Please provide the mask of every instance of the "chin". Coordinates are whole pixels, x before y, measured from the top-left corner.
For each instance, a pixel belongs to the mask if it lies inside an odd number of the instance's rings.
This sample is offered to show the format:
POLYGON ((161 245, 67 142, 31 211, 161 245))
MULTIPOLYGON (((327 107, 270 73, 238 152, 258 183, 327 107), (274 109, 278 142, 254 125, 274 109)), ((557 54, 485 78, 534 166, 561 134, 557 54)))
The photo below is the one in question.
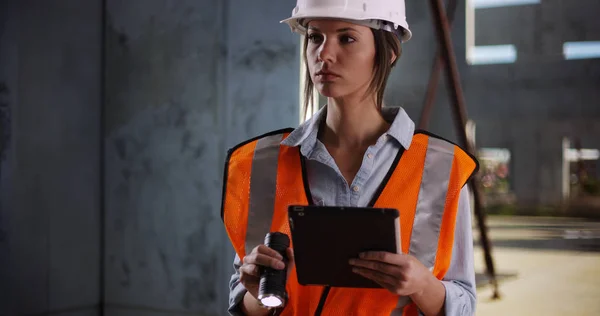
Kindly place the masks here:
POLYGON ((340 87, 336 87, 335 85, 327 84, 318 84, 316 87, 318 92, 324 97, 335 98, 343 97, 344 95, 349 94, 344 89, 340 89, 340 87))

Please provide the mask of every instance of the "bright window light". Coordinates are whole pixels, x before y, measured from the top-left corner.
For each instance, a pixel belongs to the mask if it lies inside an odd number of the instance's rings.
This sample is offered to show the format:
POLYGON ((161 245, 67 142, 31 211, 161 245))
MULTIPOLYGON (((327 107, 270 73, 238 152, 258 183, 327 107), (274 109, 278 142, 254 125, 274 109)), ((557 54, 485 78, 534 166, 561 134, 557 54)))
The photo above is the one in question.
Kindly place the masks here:
POLYGON ((509 150, 504 148, 480 148, 478 151, 479 156, 478 158, 482 160, 487 160, 494 161, 500 163, 506 163, 510 162, 511 154, 509 150))
POLYGON ((503 64, 514 63, 517 58, 517 53, 516 49, 514 45, 493 45, 489 46, 478 46, 470 47, 468 52, 467 59, 469 63, 473 65, 492 64, 503 64))
POLYGON ((600 41, 589 41, 587 42, 565 42, 563 45, 563 53, 566 60, 575 59, 581 59, 600 58, 600 41))
POLYGON ((525 5, 540 4, 541 0, 472 0, 473 5, 475 9, 501 7, 512 6, 525 5))
POLYGON ((596 160, 600 159, 600 151, 596 149, 583 149, 579 150, 570 148, 571 149, 566 149, 566 150, 564 154, 566 160, 572 162, 574 162, 580 160, 596 160))

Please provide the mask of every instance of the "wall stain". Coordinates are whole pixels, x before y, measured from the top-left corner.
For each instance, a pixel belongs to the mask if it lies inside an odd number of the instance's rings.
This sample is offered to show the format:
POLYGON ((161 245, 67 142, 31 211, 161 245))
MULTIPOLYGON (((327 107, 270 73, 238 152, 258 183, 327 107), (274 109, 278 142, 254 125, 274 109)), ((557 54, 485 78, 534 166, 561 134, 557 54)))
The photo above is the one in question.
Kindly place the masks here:
POLYGON ((202 276, 201 278, 193 277, 187 277, 183 279, 184 293, 182 300, 182 305, 186 308, 193 308, 202 307, 212 303, 217 299, 217 295, 214 284, 217 282, 217 273, 216 268, 218 264, 217 257, 213 254, 206 260, 198 265, 198 273, 202 276))
POLYGON ((123 261, 122 264, 122 269, 124 274, 124 278, 121 282, 121 286, 126 288, 130 287, 131 283, 131 279, 130 275, 131 271, 127 262, 123 261))
POLYGON ((125 226, 123 220, 120 218, 119 218, 115 220, 113 226, 114 224, 114 231, 117 232, 124 232, 124 228, 125 226))
POLYGON ((169 287, 173 288, 174 286, 172 278, 171 270, 169 266, 168 259, 164 252, 160 249, 158 249, 158 253, 160 258, 162 267, 165 274, 166 275, 169 286, 169 287))
POLYGON ((182 263, 185 270, 192 269, 194 275, 199 277, 186 277, 183 281, 184 289, 183 287, 184 294, 182 304, 187 308, 203 306, 215 300, 217 296, 215 287, 210 285, 216 283, 218 278, 217 271, 218 263, 217 250, 207 247, 208 233, 208 228, 215 223, 213 220, 214 216, 206 211, 207 216, 197 225, 198 229, 191 234, 186 239, 186 254, 182 263))
POLYGON ((125 159, 126 157, 126 144, 124 139, 122 138, 118 138, 113 141, 117 153, 120 159, 125 159))
POLYGON ((121 173, 123 177, 126 181, 130 179, 132 172, 131 174, 131 170, 127 169, 125 169, 121 171, 121 173))
POLYGON ((235 64, 241 67, 252 70, 269 73, 276 69, 278 67, 291 65, 289 64, 297 61, 297 47, 294 45, 286 45, 275 42, 264 43, 258 39, 247 49, 242 51, 239 57, 236 57, 235 64))
POLYGON ((205 146, 204 142, 197 147, 195 148, 193 152, 193 156, 191 156, 195 159, 200 159, 204 152, 205 146))
MULTIPOLYGON (((211 5, 204 3, 186 11, 187 17, 178 12, 175 20, 170 17, 171 12, 162 12, 152 19, 144 12, 135 13, 132 21, 113 22, 109 12, 106 34, 107 74, 106 134, 107 144, 107 189, 110 212, 109 221, 119 230, 122 222, 124 233, 116 232, 112 241, 119 254, 112 265, 117 278, 115 284, 126 298, 133 293, 135 299, 146 302, 162 291, 170 298, 150 303, 161 305, 172 302, 203 313, 222 303, 217 300, 222 275, 217 276, 221 241, 215 241, 214 227, 221 224, 198 212, 199 207, 205 213, 211 213, 211 205, 205 205, 213 191, 214 165, 223 139, 218 136, 220 117, 225 111, 217 104, 220 99, 216 78, 222 62, 228 62, 219 55, 223 49, 219 17, 206 11, 211 5), (195 182, 205 185, 206 191, 197 194, 195 182), (118 242, 126 238, 127 245, 118 242), (198 13, 202 21, 197 23, 198 13)), ((188 5, 174 2, 165 5, 167 11, 188 5)), ((131 5, 112 4, 132 10, 131 5)))
POLYGON ((195 265, 202 261, 203 255, 201 252, 207 239, 206 226, 205 221, 204 221, 198 225, 198 229, 186 238, 186 254, 185 258, 183 262, 183 267, 187 269, 194 265, 195 265))
POLYGON ((117 32, 118 42, 120 46, 124 49, 127 49, 128 39, 127 35, 123 33, 119 32, 117 32))
POLYGON ((146 158, 142 160, 142 164, 144 172, 148 175, 152 174, 153 171, 151 159, 150 158, 146 158))
POLYGON ((188 130, 186 130, 182 136, 181 139, 181 148, 180 152, 183 153, 189 149, 190 143, 192 136, 191 132, 188 130))
MULTIPOLYGON (((206 74, 215 73, 222 59, 219 50, 220 36, 204 36, 201 42, 196 39, 202 35, 200 24, 205 23, 204 19, 195 17, 186 23, 178 23, 174 25, 161 19, 148 19, 143 26, 141 34, 134 38, 129 36, 127 30, 115 25, 109 12, 107 19, 106 36, 107 58, 106 95, 106 131, 108 135, 125 125, 144 110, 163 106, 176 101, 186 106, 181 106, 182 111, 175 121, 175 126, 184 126, 186 118, 186 108, 203 104, 199 109, 213 113, 208 115, 217 116, 218 107, 216 95, 218 91, 214 78, 206 74), (198 87, 202 87, 202 93, 194 92, 198 87)), ((215 23, 216 18, 210 18, 209 24, 215 23)))

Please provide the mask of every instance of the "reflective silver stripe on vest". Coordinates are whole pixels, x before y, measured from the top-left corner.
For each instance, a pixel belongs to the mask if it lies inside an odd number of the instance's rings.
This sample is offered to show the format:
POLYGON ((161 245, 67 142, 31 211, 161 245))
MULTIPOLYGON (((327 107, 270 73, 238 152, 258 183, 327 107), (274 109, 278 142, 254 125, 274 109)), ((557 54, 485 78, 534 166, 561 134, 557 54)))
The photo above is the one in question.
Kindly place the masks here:
POLYGON ((247 232, 245 242, 245 249, 247 255, 257 246, 264 243, 264 238, 270 231, 274 210, 278 162, 280 146, 283 135, 279 134, 259 139, 255 149, 251 170, 247 232))
MULTIPOLYGON (((411 238, 409 253, 414 256, 429 269, 432 270, 434 265, 436 256, 442 219, 446 202, 447 193, 451 170, 454 159, 454 145, 443 140, 432 137, 428 137, 428 144, 416 209, 411 238)), ((411 303, 410 297, 400 297, 397 304, 397 308, 393 311, 391 315, 402 315, 403 307, 411 303)))
POLYGON ((401 316, 403 312, 404 306, 405 306, 411 303, 413 301, 407 296, 401 296, 398 301, 396 308, 392 311, 391 315, 396 316, 396 315, 401 316))
POLYGON ((414 256, 422 263, 431 270, 434 264, 436 255, 441 224, 445 206, 451 169, 454 158, 454 145, 448 142, 432 137, 428 137, 428 145, 423 172, 411 237, 410 248, 409 253, 414 256))
POLYGON ((404 307, 399 307, 395 309, 394 309, 390 315, 391 316, 402 316, 404 307))

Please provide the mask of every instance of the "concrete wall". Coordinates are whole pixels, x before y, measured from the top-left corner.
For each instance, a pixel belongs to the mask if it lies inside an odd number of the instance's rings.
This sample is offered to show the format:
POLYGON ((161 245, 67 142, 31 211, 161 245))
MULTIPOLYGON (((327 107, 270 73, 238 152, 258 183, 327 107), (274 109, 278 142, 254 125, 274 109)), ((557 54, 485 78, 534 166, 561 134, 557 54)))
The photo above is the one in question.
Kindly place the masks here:
POLYGON ((233 251, 226 236, 220 217, 223 164, 227 149, 245 139, 275 129, 298 125, 299 40, 280 20, 291 14, 295 1, 176 1, 105 1, 88 2, 74 1, 3 1, 0 22, 0 80, 9 90, 1 95, 2 114, 12 111, 10 127, 2 115, 3 130, 13 134, 2 162, 2 194, 0 220, 0 315, 28 314, 95 315, 103 310, 105 315, 224 315, 227 306, 228 284, 232 269, 233 251))
POLYGON ((143 311, 163 315, 193 311, 205 314, 217 314, 219 304, 223 299, 218 280, 223 274, 220 268, 224 265, 220 254, 224 245, 217 214, 219 182, 219 159, 222 151, 219 133, 219 73, 223 58, 220 53, 220 30, 221 8, 216 1, 166 1, 138 2, 107 1, 106 86, 105 156, 106 160, 106 299, 109 315, 132 315, 143 311))
POLYGON ((17 65, 18 59, 17 30, 17 23, 18 17, 15 13, 14 2, 2 1, 0 5, 0 255, 0 291, 0 314, 4 314, 11 310, 14 290, 12 290, 13 282, 11 278, 11 261, 9 257, 9 246, 8 235, 11 225, 12 215, 10 211, 12 199, 12 186, 10 182, 14 161, 14 151, 9 153, 8 149, 12 135, 11 121, 12 117, 12 105, 16 104, 17 99, 14 90, 17 86, 17 65))
POLYGON ((228 3, 229 18, 227 40, 228 57, 226 71, 227 75, 225 84, 227 92, 226 101, 226 123, 227 146, 231 146, 252 135, 262 134, 275 128, 294 127, 299 123, 299 90, 300 36, 291 32, 288 25, 278 23, 289 16, 296 4, 296 0, 281 0, 277 1, 259 0, 250 2, 237 0, 228 3))
POLYGON ((107 230, 107 303, 121 315, 129 315, 134 309, 151 310, 165 314, 193 312, 215 315, 222 314, 228 293, 227 281, 232 272, 233 252, 222 228, 220 209, 224 155, 229 147, 252 136, 274 129, 294 125, 298 119, 297 109, 298 41, 277 20, 293 8, 292 2, 262 3, 223 2, 215 1, 180 1, 175 4, 169 1, 137 2, 108 1, 107 84, 106 158, 107 230))
POLYGON ((23 314, 38 315, 52 311, 57 315, 94 315, 99 298, 100 238, 99 222, 100 208, 100 101, 101 11, 100 1, 25 1, 3 1, 1 47, 2 76, 0 82, 4 82, 8 90, 5 101, 11 113, 10 126, 11 139, 2 161, 2 198, 0 222, 0 257, 2 274, 0 314, 7 315, 23 314))

